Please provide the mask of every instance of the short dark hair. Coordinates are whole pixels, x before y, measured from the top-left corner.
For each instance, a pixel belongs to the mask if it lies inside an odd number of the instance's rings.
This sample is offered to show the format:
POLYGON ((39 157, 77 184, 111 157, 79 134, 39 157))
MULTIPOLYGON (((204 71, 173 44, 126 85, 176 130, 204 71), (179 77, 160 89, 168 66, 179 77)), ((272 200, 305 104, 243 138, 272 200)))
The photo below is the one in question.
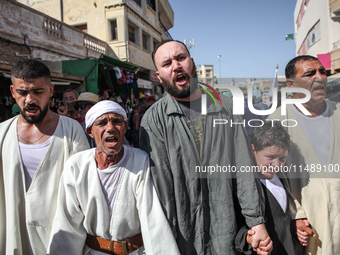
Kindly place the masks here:
POLYGON ((44 77, 49 79, 50 80, 51 80, 51 76, 49 68, 43 63, 39 61, 31 59, 26 59, 18 62, 13 66, 11 71, 11 75, 12 83, 14 78, 22 79, 24 80, 40 78, 44 77))
POLYGON ((289 150, 290 148, 290 137, 286 128, 281 125, 280 121, 265 121, 263 125, 263 126, 255 128, 251 140, 251 144, 255 145, 254 146, 255 151, 260 151, 267 147, 275 146, 282 149, 289 150))
POLYGON ((312 61, 316 60, 320 61, 316 57, 308 55, 300 55, 302 56, 298 56, 289 61, 289 62, 286 66, 285 71, 285 75, 287 79, 291 78, 295 78, 295 76, 297 72, 296 67, 296 63, 303 60, 304 61, 312 61))
POLYGON ((151 101, 145 97, 142 97, 141 99, 140 97, 139 104, 144 105, 145 103, 149 103, 151 101))
POLYGON ((164 40, 157 44, 155 48, 153 49, 152 56, 152 60, 157 71, 157 66, 156 66, 154 58, 155 54, 159 47, 168 42, 177 42, 183 45, 187 51, 189 55, 190 58, 190 53, 187 47, 183 42, 176 40, 171 39, 168 39, 164 40))
POLYGON ((75 95, 77 100, 79 96, 79 95, 77 91, 73 89, 66 89, 63 93, 63 95, 68 92, 73 92, 75 95))

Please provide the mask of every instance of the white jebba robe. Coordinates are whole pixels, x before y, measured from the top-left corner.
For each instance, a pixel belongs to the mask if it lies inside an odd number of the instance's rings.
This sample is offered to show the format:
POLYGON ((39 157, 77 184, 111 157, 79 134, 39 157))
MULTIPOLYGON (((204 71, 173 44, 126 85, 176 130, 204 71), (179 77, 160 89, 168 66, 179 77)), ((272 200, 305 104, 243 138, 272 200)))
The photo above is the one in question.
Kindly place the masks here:
POLYGON ((49 238, 57 203, 57 197, 60 177, 68 158, 76 152, 88 149, 89 146, 81 126, 74 120, 70 118, 60 116, 56 129, 52 137, 51 142, 46 153, 43 157, 37 170, 32 180, 30 187, 26 193, 25 177, 17 136, 17 116, 0 124, 0 151, 1 155, 0 170, 0 254, 33 254, 37 255, 46 253, 49 238))
MULTIPOLYGON (((110 219, 109 207, 102 190, 95 159, 95 148, 75 154, 68 161, 61 180, 58 198, 58 206, 53 225, 49 250, 49 254, 75 255, 80 254, 106 254, 91 249, 85 244, 87 233, 109 240, 117 241, 142 233, 145 250, 148 255, 157 254, 180 254, 172 232, 163 212, 151 179, 148 154, 143 151, 133 148, 130 155, 117 187, 111 218, 110 219)), ((140 248, 130 254, 142 254, 144 248, 140 248)))

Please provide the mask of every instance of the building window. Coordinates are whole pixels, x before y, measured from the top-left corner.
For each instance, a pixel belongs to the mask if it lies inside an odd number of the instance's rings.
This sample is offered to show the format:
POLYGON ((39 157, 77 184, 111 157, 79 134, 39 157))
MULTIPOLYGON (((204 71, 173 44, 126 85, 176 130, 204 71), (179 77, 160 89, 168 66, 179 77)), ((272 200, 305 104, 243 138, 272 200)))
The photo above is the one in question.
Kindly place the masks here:
POLYGON ((128 33, 129 41, 134 42, 132 43, 136 43, 135 36, 135 28, 130 25, 128 25, 128 33))
POLYGON ((132 0, 139 5, 140 7, 141 5, 141 0, 132 0))
POLYGON ((142 48, 145 50, 151 51, 150 38, 151 37, 147 34, 143 32, 142 35, 142 48))
POLYGON ((157 40, 153 40, 153 49, 155 49, 159 43, 157 40))
POLYGON ((88 33, 88 31, 87 24, 83 24, 74 26, 72 26, 86 33, 88 33))
POLYGON ((112 20, 110 21, 111 31, 111 40, 116 40, 118 39, 117 28, 117 20, 112 20))
POLYGON ((147 0, 147 3, 148 7, 149 7, 155 11, 156 11, 156 7, 155 0, 147 0))
POLYGON ((306 47, 306 51, 308 51, 308 49, 321 39, 320 33, 321 35, 320 28, 320 22, 318 21, 312 28, 309 32, 305 40, 307 44, 306 47))
POLYGON ((147 36, 144 34, 142 34, 142 45, 143 49, 147 50, 147 36))

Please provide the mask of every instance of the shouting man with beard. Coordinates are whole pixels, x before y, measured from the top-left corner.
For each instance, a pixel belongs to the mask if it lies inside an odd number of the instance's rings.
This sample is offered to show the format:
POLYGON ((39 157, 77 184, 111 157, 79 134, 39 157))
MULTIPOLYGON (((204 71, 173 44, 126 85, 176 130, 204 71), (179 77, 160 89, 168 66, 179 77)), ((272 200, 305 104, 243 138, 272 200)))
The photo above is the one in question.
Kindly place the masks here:
POLYGON ((207 115, 201 115, 201 100, 202 92, 193 78, 196 78, 196 66, 185 45, 178 41, 168 40, 160 43, 153 51, 152 55, 159 79, 169 94, 150 107, 143 117, 140 132, 140 147, 149 153, 151 162, 151 171, 156 190, 179 247, 181 254, 237 254, 234 245, 234 241, 237 231, 237 223, 236 216, 243 215, 252 234, 252 247, 260 254, 270 254, 272 243, 264 225, 264 208, 262 191, 252 174, 245 174, 241 172, 208 176, 205 171, 196 170, 202 166, 231 166, 238 170, 243 166, 251 165, 250 157, 248 152, 245 131, 242 125, 219 125, 213 127, 214 119, 226 119, 230 122, 238 123, 242 122, 241 118, 232 115, 232 105, 231 100, 225 97, 221 98, 222 104, 214 104, 211 100, 207 100, 207 115))
POLYGON ((47 66, 36 60, 22 60, 15 64, 11 71, 12 84, 10 88, 12 95, 20 109, 20 115, 0 124, 0 213, 0 250, 7 254, 46 254, 51 227, 56 208, 57 193, 61 174, 67 159, 73 154, 89 147, 84 133, 78 123, 72 119, 55 114, 49 108, 49 99, 53 95, 54 87, 51 83, 50 71, 47 66))

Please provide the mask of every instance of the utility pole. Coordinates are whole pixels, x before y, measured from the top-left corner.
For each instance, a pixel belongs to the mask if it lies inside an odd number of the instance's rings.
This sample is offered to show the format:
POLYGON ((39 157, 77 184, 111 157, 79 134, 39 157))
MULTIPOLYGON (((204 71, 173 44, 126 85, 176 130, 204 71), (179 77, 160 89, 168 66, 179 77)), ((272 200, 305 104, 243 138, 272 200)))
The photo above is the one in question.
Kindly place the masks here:
POLYGON ((219 84, 221 84, 221 55, 218 56, 219 62, 219 84))

